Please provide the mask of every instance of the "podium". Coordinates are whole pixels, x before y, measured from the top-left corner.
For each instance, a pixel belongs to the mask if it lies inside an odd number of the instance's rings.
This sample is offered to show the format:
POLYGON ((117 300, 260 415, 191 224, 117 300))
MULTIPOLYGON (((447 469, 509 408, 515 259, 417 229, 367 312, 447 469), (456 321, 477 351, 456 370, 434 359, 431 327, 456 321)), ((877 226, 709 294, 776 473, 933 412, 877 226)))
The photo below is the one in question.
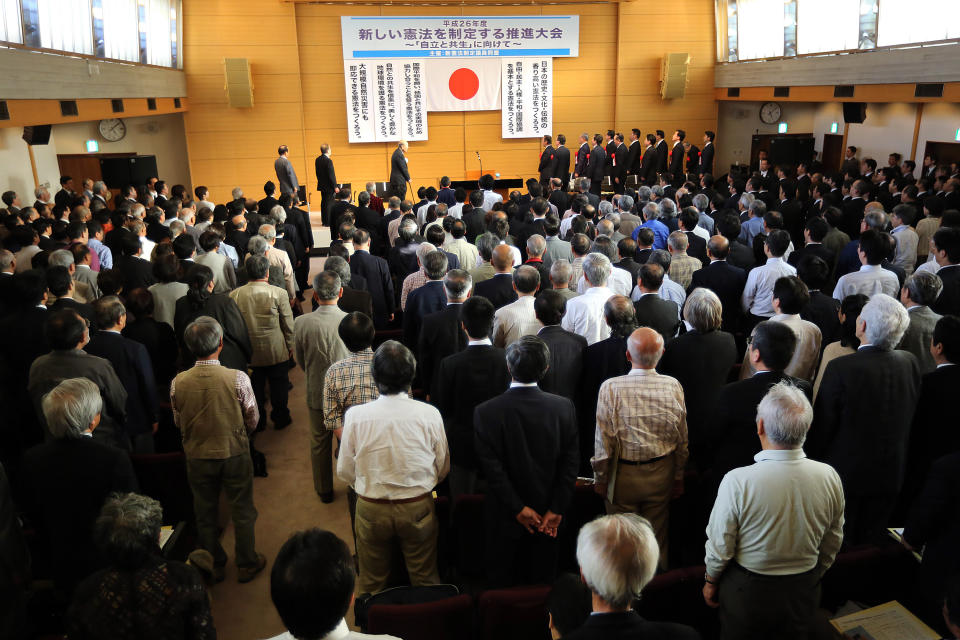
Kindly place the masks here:
MULTIPOLYGON (((479 180, 482 175, 490 175, 495 176, 498 172, 494 169, 486 170, 482 173, 478 170, 466 171, 464 180, 451 180, 451 188, 463 187, 468 192, 479 189, 479 180)), ((515 189, 523 190, 525 184, 521 176, 503 176, 501 175, 499 179, 495 179, 493 190, 503 196, 504 200, 508 199, 509 191, 515 189)))

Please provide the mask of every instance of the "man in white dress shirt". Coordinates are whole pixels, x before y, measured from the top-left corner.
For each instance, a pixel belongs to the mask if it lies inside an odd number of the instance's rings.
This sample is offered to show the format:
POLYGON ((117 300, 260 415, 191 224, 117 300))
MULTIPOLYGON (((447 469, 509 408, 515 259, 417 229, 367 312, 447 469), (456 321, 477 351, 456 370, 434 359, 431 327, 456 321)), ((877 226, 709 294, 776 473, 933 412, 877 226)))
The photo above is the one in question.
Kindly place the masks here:
POLYGON ((585 337, 589 346, 610 336, 610 328, 605 319, 604 312, 604 304, 615 293, 606 286, 613 268, 610 261, 605 255, 598 253, 589 253, 582 261, 583 274, 587 287, 585 293, 568 301, 566 313, 561 324, 562 328, 585 337))
POLYGON ((287 631, 270 640, 358 640, 363 639, 398 640, 392 636, 364 634, 350 631, 344 618, 354 603, 355 574, 352 556, 345 542, 329 531, 315 528, 293 534, 281 548, 272 569, 270 594, 275 607, 287 631))
POLYGON ((762 266, 754 268, 749 272, 746 285, 741 300, 743 310, 748 313, 749 329, 760 321, 768 319, 777 313, 773 307, 773 291, 776 281, 782 277, 796 275, 796 269, 785 261, 784 255, 790 245, 790 237, 788 232, 779 229, 771 232, 767 237, 764 243, 764 251, 767 257, 767 262, 762 266))
POLYGON ((503 202, 503 197, 499 194, 493 191, 495 184, 494 176, 487 174, 482 176, 479 183, 483 193, 483 209, 488 212, 492 210, 494 205, 499 202, 503 202))
MULTIPOLYGON (((629 296, 633 286, 632 280, 629 272, 623 269, 612 269, 608 279, 608 286, 613 293, 618 295, 629 296)), ((621 260, 616 244, 609 237, 598 236, 591 245, 590 252, 604 254, 612 264, 621 260)), ((583 275, 578 280, 576 289, 578 294, 583 294, 588 286, 583 275)))
POLYGON ((707 528, 704 598, 708 606, 720 608, 721 638, 806 638, 820 601, 820 579, 832 564, 842 543, 845 499, 839 475, 830 465, 807 459, 802 447, 813 418, 813 409, 800 389, 782 381, 767 392, 757 409, 757 432, 763 450, 755 456, 755 464, 730 471, 722 480, 707 528))
POLYGON ((860 236, 858 254, 862 266, 859 270, 840 277, 832 294, 835 299, 841 301, 847 296, 855 294, 863 294, 870 297, 877 293, 883 293, 897 299, 900 289, 899 280, 893 272, 880 266, 883 260, 888 254, 890 245, 887 235, 873 229, 866 229, 860 236))
POLYGON ((439 583, 437 560, 438 521, 435 513, 432 490, 449 472, 450 464, 448 446, 442 417, 436 407, 411 399, 408 395, 416 370, 416 362, 411 351, 398 342, 390 340, 380 346, 374 355, 372 371, 380 396, 374 401, 348 409, 345 416, 337 468, 338 476, 355 490, 358 496, 355 529, 360 579, 358 593, 378 593, 388 585, 394 537, 400 540, 408 575, 413 586, 439 583))

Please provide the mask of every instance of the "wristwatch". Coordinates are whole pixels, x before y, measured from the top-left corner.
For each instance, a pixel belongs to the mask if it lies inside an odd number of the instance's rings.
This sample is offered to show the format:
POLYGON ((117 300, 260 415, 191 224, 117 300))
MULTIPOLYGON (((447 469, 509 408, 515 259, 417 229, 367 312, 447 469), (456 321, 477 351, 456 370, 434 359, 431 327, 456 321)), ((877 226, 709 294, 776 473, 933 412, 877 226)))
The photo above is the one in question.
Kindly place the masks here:
POLYGON ((716 585, 719 583, 716 581, 712 580, 709 574, 705 572, 704 577, 704 581, 708 584, 712 585, 716 585))

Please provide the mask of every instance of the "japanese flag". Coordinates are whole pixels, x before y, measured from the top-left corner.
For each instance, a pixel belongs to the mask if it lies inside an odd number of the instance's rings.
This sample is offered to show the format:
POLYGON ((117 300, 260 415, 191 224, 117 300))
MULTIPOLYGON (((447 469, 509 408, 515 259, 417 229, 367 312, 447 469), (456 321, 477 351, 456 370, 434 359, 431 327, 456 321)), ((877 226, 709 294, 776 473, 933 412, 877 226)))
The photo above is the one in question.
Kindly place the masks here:
POLYGON ((498 58, 465 58, 427 59, 425 87, 427 98, 427 111, 499 110, 501 105, 501 64, 498 58))

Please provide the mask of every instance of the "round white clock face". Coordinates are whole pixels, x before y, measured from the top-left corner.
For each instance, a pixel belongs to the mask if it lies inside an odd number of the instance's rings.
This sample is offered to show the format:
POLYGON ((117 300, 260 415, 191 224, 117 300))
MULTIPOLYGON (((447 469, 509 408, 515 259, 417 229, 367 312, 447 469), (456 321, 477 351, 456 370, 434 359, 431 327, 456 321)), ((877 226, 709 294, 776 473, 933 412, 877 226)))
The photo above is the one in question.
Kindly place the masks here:
POLYGON ((115 118, 100 120, 98 129, 101 136, 106 140, 111 142, 115 142, 123 139, 126 133, 126 128, 125 124, 122 120, 115 118))
POLYGON ((782 113, 780 105, 774 102, 769 102, 762 105, 760 111, 760 118, 762 122, 769 124, 775 123, 779 121, 782 113))

